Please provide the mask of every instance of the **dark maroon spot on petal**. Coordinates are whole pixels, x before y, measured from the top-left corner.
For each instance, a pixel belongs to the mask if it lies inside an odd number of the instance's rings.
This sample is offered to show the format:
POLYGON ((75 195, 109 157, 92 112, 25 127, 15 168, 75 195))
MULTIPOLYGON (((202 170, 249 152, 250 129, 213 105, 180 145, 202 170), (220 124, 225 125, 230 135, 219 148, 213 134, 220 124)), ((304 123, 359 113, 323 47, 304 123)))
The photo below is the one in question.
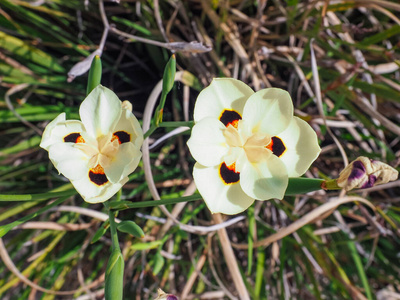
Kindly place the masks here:
POLYGON ((85 143, 85 141, 81 135, 80 133, 72 133, 64 137, 64 142, 81 143, 85 143))
POLYGON ((104 169, 100 166, 102 165, 97 165, 96 167, 89 170, 89 177, 90 181, 99 186, 101 186, 107 183, 108 181, 108 180, 104 172, 104 169))
POLYGON ((228 166, 224 163, 223 162, 220 166, 220 176, 224 183, 226 184, 230 184, 238 182, 240 179, 240 174, 239 172, 235 172, 235 164, 228 166))
POLYGON ((353 163, 353 167, 351 172, 348 178, 348 182, 349 181, 361 178, 361 177, 365 176, 365 172, 366 172, 364 164, 360 161, 354 161, 353 163))
POLYGON ((89 171, 89 175, 90 181, 99 186, 101 186, 108 182, 108 180, 105 174, 97 174, 91 171, 89 171))
POLYGON ((377 179, 375 175, 369 175, 368 180, 368 181, 363 184, 361 188, 363 189, 373 187, 377 179))
POLYGON ((219 119, 226 127, 230 124, 236 128, 237 128, 237 124, 240 119, 242 119, 242 118, 239 113, 233 110, 224 110, 221 115, 219 119))
POLYGON ((286 150, 286 148, 283 142, 279 137, 276 136, 271 138, 271 142, 265 147, 273 152, 272 153, 278 157, 281 157, 286 150))
POLYGON ((132 141, 131 140, 131 138, 130 134, 124 131, 118 131, 113 133, 112 141, 116 139, 118 139, 119 144, 120 144, 132 141))

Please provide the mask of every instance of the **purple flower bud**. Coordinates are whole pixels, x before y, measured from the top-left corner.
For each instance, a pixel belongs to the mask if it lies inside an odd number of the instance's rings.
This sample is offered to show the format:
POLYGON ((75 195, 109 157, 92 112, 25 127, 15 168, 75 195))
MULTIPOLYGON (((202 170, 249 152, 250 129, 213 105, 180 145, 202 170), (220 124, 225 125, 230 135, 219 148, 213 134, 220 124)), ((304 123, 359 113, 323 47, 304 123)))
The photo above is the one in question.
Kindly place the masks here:
POLYGON ((158 297, 153 300, 180 300, 175 295, 171 294, 166 294, 163 290, 159 288, 158 291, 158 297))
POLYGON ((362 162, 360 161, 354 161, 353 163, 353 167, 350 174, 348 178, 348 180, 356 180, 361 178, 364 176, 366 171, 364 166, 362 162))
POLYGON ((362 189, 385 183, 396 180, 398 176, 398 171, 386 164, 379 161, 372 160, 366 157, 359 157, 354 161, 349 164, 340 174, 337 180, 337 185, 342 188, 348 191, 356 188, 360 188, 362 189))
POLYGON ((369 174, 368 179, 361 187, 362 189, 367 188, 374 186, 375 183, 377 179, 375 175, 370 175, 369 174))

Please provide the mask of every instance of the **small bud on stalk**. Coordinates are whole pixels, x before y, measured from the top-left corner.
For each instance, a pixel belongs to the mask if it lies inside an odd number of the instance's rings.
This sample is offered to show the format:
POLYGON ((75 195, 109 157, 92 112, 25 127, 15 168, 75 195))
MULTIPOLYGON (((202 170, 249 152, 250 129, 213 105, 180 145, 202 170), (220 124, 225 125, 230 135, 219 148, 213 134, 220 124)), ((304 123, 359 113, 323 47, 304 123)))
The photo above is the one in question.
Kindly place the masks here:
POLYGON ((153 300, 178 300, 178 299, 175 295, 171 294, 166 294, 163 290, 159 288, 158 291, 158 297, 153 300))

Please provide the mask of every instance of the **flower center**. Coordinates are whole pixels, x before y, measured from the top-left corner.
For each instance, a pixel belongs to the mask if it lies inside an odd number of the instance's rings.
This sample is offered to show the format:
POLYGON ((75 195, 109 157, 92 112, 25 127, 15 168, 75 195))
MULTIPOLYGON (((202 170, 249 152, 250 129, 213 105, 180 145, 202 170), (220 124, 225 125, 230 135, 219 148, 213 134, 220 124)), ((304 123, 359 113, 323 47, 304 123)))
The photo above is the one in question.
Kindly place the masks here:
POLYGON ((97 139, 98 145, 98 154, 97 161, 102 167, 106 167, 110 165, 118 151, 119 145, 120 144, 118 139, 112 138, 108 135, 106 136, 102 136, 97 139))
POLYGON ((271 150, 267 147, 271 141, 271 137, 265 134, 259 133, 258 132, 254 133, 248 128, 243 120, 238 120, 236 128, 230 124, 225 128, 224 133, 227 145, 229 146, 228 152, 224 158, 225 163, 229 166, 234 163, 236 163, 236 172, 240 172, 243 158, 252 163, 257 163, 268 158, 272 154, 271 150))

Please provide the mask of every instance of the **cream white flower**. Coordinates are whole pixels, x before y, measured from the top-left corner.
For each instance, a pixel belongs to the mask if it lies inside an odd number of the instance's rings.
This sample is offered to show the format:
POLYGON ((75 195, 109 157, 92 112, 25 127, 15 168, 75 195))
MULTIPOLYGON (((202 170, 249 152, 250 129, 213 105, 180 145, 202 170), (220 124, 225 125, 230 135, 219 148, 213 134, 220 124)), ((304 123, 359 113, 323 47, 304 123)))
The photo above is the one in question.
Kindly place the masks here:
POLYGON ((252 89, 242 82, 234 79, 226 78, 219 78, 213 80, 209 87, 205 88, 199 95, 194 108, 194 124, 191 137, 187 143, 191 153, 197 162, 194 167, 193 176, 198 189, 212 213, 238 214, 248 208, 256 200, 267 200, 273 198, 283 199, 288 183, 288 178, 301 176, 318 156, 320 151, 316 134, 308 124, 299 118, 293 116, 293 105, 290 95, 286 91, 275 88, 267 88, 254 93, 252 89))
POLYGON ((49 152, 49 157, 57 170, 70 180, 73 185, 86 202, 93 203, 103 202, 114 196, 128 180, 127 176, 135 170, 142 155, 140 149, 143 142, 143 133, 139 122, 129 109, 123 107, 118 97, 108 88, 98 85, 81 104, 79 112, 82 121, 74 120, 66 120, 66 114, 62 113, 48 124, 43 134, 40 146, 49 152))

